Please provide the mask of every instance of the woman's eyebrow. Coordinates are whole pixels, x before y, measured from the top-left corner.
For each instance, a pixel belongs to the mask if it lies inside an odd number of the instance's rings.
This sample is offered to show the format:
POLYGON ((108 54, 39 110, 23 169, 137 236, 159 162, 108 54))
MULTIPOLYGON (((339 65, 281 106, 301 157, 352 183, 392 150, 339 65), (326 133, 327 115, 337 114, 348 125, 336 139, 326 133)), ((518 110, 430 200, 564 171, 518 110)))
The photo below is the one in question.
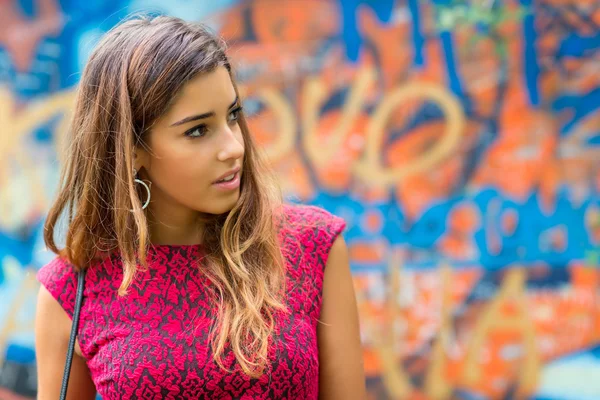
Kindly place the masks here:
MULTIPOLYGON (((210 118, 211 117, 215 116, 215 112, 213 111, 187 117, 170 125, 172 127, 177 126, 202 119, 210 118)), ((235 99, 230 105, 228 109, 230 110, 237 105, 239 101, 239 97, 236 97, 235 99)))

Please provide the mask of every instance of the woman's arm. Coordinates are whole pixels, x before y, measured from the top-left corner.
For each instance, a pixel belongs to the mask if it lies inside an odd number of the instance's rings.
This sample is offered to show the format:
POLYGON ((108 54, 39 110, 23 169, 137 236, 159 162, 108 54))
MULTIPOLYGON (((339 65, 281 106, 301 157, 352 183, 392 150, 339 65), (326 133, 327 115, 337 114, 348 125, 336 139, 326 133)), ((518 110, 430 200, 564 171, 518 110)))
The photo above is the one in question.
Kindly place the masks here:
POLYGON ((320 372, 319 398, 323 400, 366 400, 366 390, 357 307, 347 248, 343 239, 340 235, 334 243, 330 251, 324 275, 323 294, 320 322, 318 326, 318 337, 320 372))
MULTIPOLYGON (((37 363, 38 385, 38 400, 55 400, 59 398, 67 352, 72 321, 59 304, 42 285, 38 297, 35 326, 35 344, 37 363)), ((78 354, 74 353, 67 395, 68 400, 93 400, 96 396, 96 390, 84 359, 78 354)))

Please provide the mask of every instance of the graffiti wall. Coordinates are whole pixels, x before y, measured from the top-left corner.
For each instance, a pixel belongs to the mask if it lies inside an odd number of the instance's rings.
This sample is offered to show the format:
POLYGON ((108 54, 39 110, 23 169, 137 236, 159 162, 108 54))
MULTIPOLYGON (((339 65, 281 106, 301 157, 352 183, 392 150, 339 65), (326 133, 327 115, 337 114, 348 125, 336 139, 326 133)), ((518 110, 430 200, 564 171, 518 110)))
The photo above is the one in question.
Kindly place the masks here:
POLYGON ((597 260, 600 241, 600 3, 596 0, 280 0, 224 1, 90 0, 83 2, 51 0, 0 0, 0 399, 34 399, 36 386, 33 322, 37 289, 34 272, 51 258, 42 242, 42 221, 57 188, 60 147, 73 100, 73 91, 86 59, 100 35, 130 13, 146 10, 207 22, 228 40, 254 133, 281 178, 281 184, 290 201, 321 205, 349 222, 346 233, 359 304, 367 381, 370 399, 600 399, 600 273, 597 260))

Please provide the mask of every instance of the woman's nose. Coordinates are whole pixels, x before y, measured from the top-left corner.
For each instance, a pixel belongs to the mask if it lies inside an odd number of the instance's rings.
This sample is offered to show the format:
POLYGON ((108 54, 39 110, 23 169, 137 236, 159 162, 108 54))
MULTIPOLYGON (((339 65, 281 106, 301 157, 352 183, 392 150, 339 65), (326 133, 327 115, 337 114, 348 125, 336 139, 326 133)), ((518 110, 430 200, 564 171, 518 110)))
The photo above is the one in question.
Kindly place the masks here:
POLYGON ((243 138, 241 132, 237 133, 233 130, 231 128, 227 127, 222 136, 222 144, 219 150, 217 157, 219 161, 225 161, 229 159, 236 159, 241 158, 244 154, 244 149, 243 138))

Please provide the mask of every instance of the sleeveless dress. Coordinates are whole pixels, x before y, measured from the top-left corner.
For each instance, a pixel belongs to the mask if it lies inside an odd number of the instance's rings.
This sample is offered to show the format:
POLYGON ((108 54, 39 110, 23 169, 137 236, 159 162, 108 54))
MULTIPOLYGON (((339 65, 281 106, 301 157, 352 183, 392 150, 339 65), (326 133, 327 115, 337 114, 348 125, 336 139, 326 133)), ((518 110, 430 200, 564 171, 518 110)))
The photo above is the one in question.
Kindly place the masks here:
MULTIPOLYGON (((270 365, 262 377, 253 380, 244 375, 228 346, 224 355, 225 364, 234 373, 226 373, 214 362, 208 335, 216 310, 207 294, 207 285, 211 284, 193 261, 203 257, 201 245, 159 245, 150 248, 148 270, 139 273, 125 297, 118 297, 117 291, 122 279, 122 267, 117 257, 108 258, 88 268, 80 319, 78 340, 97 390, 104 400, 137 399, 318 399, 319 369, 317 338, 317 321, 320 316, 324 270, 331 245, 346 226, 343 220, 317 207, 285 205, 284 212, 287 220, 280 232, 280 240, 287 269, 287 304, 291 313, 281 314, 276 323, 276 332, 269 350, 270 365)), ((69 264, 57 257, 38 271, 37 277, 72 319, 78 276, 69 264)))

